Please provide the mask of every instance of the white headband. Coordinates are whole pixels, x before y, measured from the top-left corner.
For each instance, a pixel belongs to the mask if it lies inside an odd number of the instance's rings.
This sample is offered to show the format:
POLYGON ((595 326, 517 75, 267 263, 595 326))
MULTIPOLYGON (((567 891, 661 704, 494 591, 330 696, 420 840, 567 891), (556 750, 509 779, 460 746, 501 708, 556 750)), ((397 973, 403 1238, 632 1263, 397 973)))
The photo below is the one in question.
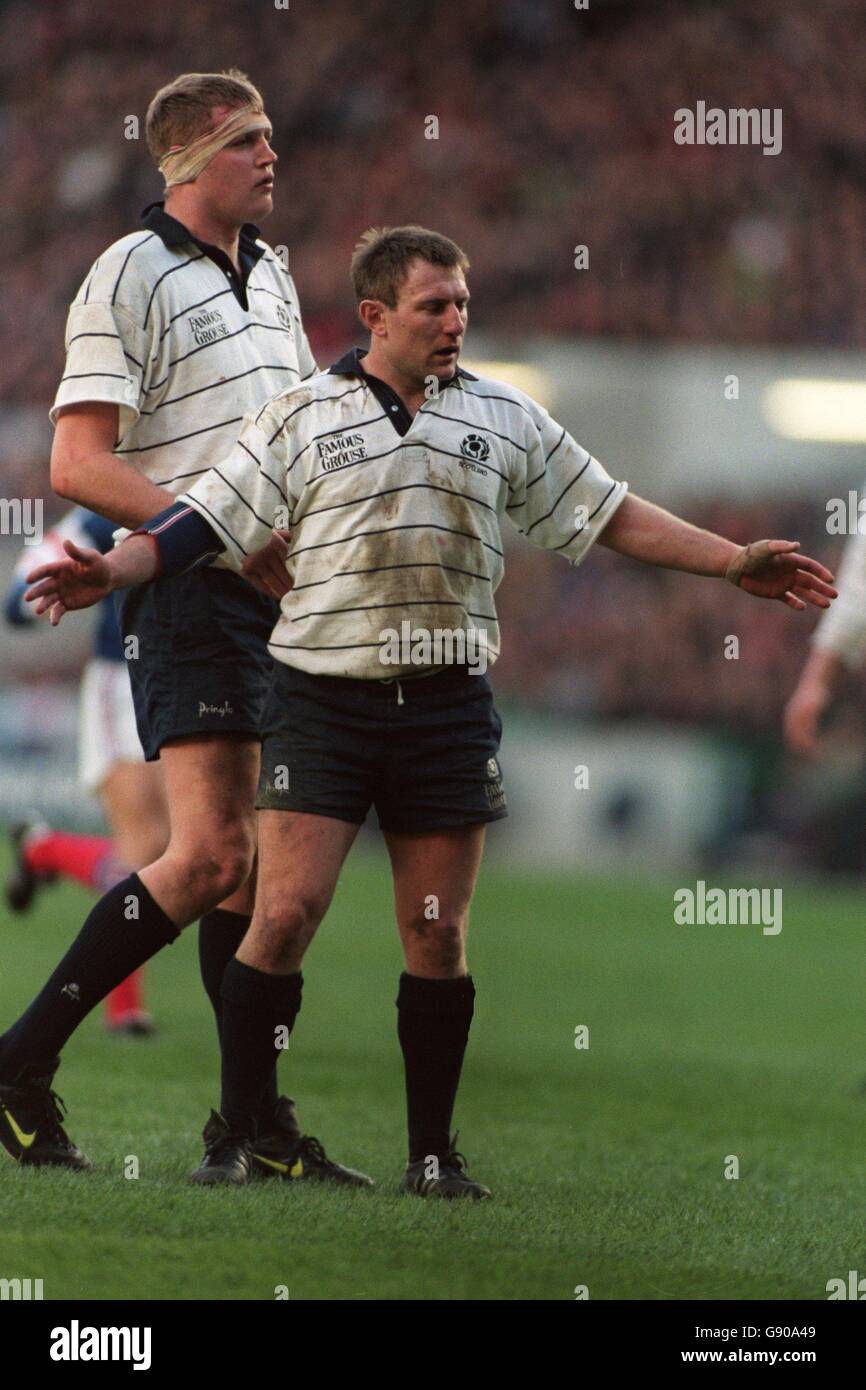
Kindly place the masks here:
POLYGON ((234 111, 218 126, 184 145, 173 145, 163 156, 158 166, 164 177, 166 188, 195 180, 216 154, 239 135, 254 131, 270 129, 270 123, 264 114, 248 105, 234 111))

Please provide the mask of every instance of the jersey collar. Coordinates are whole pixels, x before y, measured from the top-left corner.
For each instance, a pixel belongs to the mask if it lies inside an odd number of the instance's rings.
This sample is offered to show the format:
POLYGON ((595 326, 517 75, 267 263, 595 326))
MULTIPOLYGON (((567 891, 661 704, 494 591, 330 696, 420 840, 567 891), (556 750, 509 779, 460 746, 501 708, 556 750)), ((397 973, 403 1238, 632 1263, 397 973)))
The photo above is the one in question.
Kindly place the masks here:
MULTIPOLYGON (((359 375, 371 382, 379 382, 379 379, 366 372, 362 364, 362 360, 367 354, 368 348, 354 347, 328 369, 330 374, 351 375, 359 375)), ((458 365, 454 375, 441 386, 460 385, 461 379, 478 380, 474 375, 458 365)))
MULTIPOLYGON (((209 253, 216 250, 219 255, 225 255, 219 249, 199 240, 178 220, 166 212, 162 201, 149 204, 141 214, 142 225, 160 236, 166 246, 172 247, 191 242, 209 253)), ((253 224, 244 224, 240 229, 239 241, 256 261, 264 254, 264 248, 257 244, 261 229, 253 224)))
MULTIPOLYGON (((329 374, 359 376, 366 382, 385 412, 387 417, 399 435, 403 437, 407 434, 412 424, 412 419, 402 399, 392 387, 377 377, 367 372, 361 360, 366 356, 368 349, 356 347, 347 353, 329 368, 329 374)), ((457 386, 462 389, 462 378, 477 380, 473 375, 458 366, 455 373, 443 386, 457 386)))
POLYGON ((244 309, 248 308, 246 297, 246 284, 253 269, 264 253, 264 248, 257 243, 260 231, 254 224, 243 224, 239 236, 238 255, 241 271, 240 279, 228 256, 222 249, 199 240, 178 220, 166 212, 162 202, 156 202, 145 208, 141 216, 143 226, 158 235, 166 246, 172 248, 191 243, 196 246, 211 260, 227 274, 236 297, 244 309))

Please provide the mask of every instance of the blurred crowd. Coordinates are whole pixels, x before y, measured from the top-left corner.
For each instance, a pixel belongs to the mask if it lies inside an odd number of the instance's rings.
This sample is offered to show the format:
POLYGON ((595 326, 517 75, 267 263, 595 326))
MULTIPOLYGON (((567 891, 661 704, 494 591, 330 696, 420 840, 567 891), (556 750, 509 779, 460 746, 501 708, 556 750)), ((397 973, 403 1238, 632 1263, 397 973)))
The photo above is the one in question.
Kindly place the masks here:
MULTIPOLYGON (((782 711, 806 659, 818 609, 796 613, 780 603, 761 602, 723 583, 637 564, 597 545, 578 569, 532 549, 519 539, 508 550, 505 578, 496 601, 502 621, 503 649, 495 669, 496 692, 539 710, 616 720, 636 719, 711 726, 723 737, 748 741, 780 738, 782 711)), ((840 554, 840 541, 827 535, 820 512, 805 499, 801 503, 766 501, 745 506, 716 501, 682 509, 686 519, 742 544, 768 536, 801 540, 803 550, 833 568, 840 554)))
POLYGON ((117 6, 113 0, 7 1, 0 9, 0 119, 8 183, 0 214, 5 248, 0 401, 39 404, 51 397, 61 368, 64 313, 87 268, 107 242, 135 228, 141 207, 160 196, 161 184, 144 144, 143 117, 152 92, 180 71, 240 66, 262 87, 281 159, 275 213, 263 230, 273 243, 287 245, 314 346, 323 360, 354 331, 346 265, 357 234, 370 223, 420 221, 454 235, 472 257, 475 323, 511 334, 611 334, 631 339, 716 340, 861 346, 866 342, 866 265, 860 235, 866 216, 866 65, 866 9, 861 0, 641 0, 595 0, 581 11, 566 0, 470 0, 460 8, 412 0, 295 0, 281 9, 269 0, 151 0, 145 5, 117 6), (673 138, 675 109, 709 106, 782 109, 783 152, 767 157, 756 147, 677 146, 673 138), (577 245, 588 247, 589 268, 574 268, 577 245))

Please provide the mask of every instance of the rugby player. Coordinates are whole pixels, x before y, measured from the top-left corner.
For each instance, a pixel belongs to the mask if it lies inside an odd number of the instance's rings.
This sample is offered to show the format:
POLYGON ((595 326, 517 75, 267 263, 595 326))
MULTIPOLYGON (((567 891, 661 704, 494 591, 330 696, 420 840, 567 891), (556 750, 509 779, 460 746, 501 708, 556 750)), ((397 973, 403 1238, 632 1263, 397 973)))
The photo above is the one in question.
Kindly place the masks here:
MULTIPOLYGON (((99 798, 112 838, 56 830, 38 821, 12 827, 12 868, 6 884, 6 900, 13 913, 26 913, 46 884, 68 878, 101 895, 132 871, 159 857, 168 841, 169 824, 160 764, 146 762, 137 733, 129 680, 113 600, 108 597, 101 605, 93 631, 93 650, 83 669, 79 698, 78 741, 78 781, 84 792, 99 798)), ((4 605, 7 622, 16 627, 34 627, 37 620, 32 607, 25 602, 26 575, 36 564, 63 557, 64 539, 105 552, 113 547, 113 523, 77 506, 47 533, 36 551, 27 546, 17 561, 4 605)), ((105 998, 105 1026, 116 1035, 149 1036, 154 1024, 143 1002, 143 972, 140 968, 105 998)))
MULTIPOLYGON (((69 311, 66 366, 51 414, 56 427, 50 474, 56 491, 128 529, 155 514, 230 449, 246 411, 316 372, 292 279, 253 223, 272 212, 275 156, 261 94, 241 72, 184 74, 156 93, 147 112, 145 136, 167 184, 165 202, 146 209, 143 229, 114 242, 95 262, 69 311)), ((160 858, 117 883, 97 903, 45 991, 0 1041, 0 1141, 23 1163, 90 1166, 60 1125, 51 1084, 61 1049, 91 1007, 199 916, 202 976, 220 1028, 222 976, 250 922, 255 835, 254 800, 260 757, 260 716, 270 659, 265 646, 288 577, 274 555, 286 549, 269 536, 269 545, 242 570, 266 590, 261 594, 223 562, 172 581, 131 591, 119 609, 141 742, 148 760, 161 759, 170 812, 171 840, 160 858)), ((277 1097, 276 1052, 259 1109, 259 1141, 271 1162, 267 1172, 367 1185, 368 1179, 329 1161, 319 1143, 301 1135, 291 1100, 277 1097)), ((214 1122, 207 1122, 206 1144, 214 1137, 214 1122)))
POLYGON ((371 805, 375 805, 392 864, 397 922, 406 961, 397 997, 399 1039, 405 1063, 409 1144, 403 1191, 421 1196, 486 1198, 490 1189, 472 1178, 451 1134, 452 1115, 473 1012, 474 986, 464 953, 469 911, 488 824, 507 814, 498 756, 501 727, 485 673, 436 658, 436 632, 481 633, 489 661, 500 651, 494 594, 503 572, 501 522, 504 515, 533 543, 579 564, 596 541, 645 562, 729 581, 757 596, 782 600, 795 609, 828 606, 835 593, 830 572, 782 539, 742 546, 701 530, 629 493, 529 396, 499 381, 475 377, 458 366, 468 316, 467 257, 452 240, 421 227, 369 230, 356 248, 352 268, 359 313, 372 341, 297 388, 285 390, 249 418, 232 453, 107 558, 67 545, 68 560, 35 571, 29 596, 53 621, 116 588, 182 572, 221 551, 238 569, 278 524, 292 528, 287 567, 292 583, 269 645, 276 659, 266 711, 259 792, 259 869, 253 922, 223 980, 222 1146, 206 1154, 198 1179, 241 1183, 249 1178, 257 1098, 272 1069, 275 1030, 292 1027, 298 1012, 303 955, 331 901, 341 866, 371 805), (413 648, 394 654, 391 633, 409 626, 413 648))
POLYGON ((821 723, 840 688, 846 673, 861 668, 866 658, 866 534, 856 530, 847 540, 840 567, 840 600, 819 622, 813 635, 811 652, 784 712, 784 731, 787 744, 796 753, 809 757, 818 752, 821 723))

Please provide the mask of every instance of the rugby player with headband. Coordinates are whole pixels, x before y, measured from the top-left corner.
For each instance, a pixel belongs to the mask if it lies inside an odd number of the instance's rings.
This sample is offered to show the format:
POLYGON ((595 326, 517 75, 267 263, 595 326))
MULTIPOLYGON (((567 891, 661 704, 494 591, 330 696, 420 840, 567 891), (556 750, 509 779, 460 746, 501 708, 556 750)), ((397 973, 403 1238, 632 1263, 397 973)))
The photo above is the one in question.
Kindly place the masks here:
MULTIPOLYGON (((261 94, 243 73, 185 73, 155 94, 145 119, 148 146, 166 181, 165 201, 145 209, 142 227, 109 246, 90 269, 69 311, 66 365, 51 414, 56 428, 50 474, 57 492, 125 528, 137 529, 230 450, 246 415, 270 397, 315 375, 317 368, 303 328, 294 281, 254 224, 273 210, 275 152, 261 94)), ((51 1084, 62 1047, 98 1000, 198 918, 201 974, 221 1033, 224 974, 250 923, 256 833, 254 802, 260 759, 260 722, 271 661, 266 645, 288 582, 284 564, 285 540, 275 536, 237 572, 223 560, 173 581, 131 589, 117 605, 144 757, 162 762, 171 820, 171 840, 160 858, 118 883, 100 899, 44 990, 0 1040, 0 1141, 20 1163, 88 1168, 89 1162, 64 1131, 51 1084)), ((277 1095, 276 1051, 257 1105, 255 1166, 267 1175, 368 1185, 369 1179, 328 1159, 319 1142, 301 1134, 292 1100, 277 1095)), ((205 1126, 206 1155, 220 1149, 226 1127, 214 1113, 205 1126)))

